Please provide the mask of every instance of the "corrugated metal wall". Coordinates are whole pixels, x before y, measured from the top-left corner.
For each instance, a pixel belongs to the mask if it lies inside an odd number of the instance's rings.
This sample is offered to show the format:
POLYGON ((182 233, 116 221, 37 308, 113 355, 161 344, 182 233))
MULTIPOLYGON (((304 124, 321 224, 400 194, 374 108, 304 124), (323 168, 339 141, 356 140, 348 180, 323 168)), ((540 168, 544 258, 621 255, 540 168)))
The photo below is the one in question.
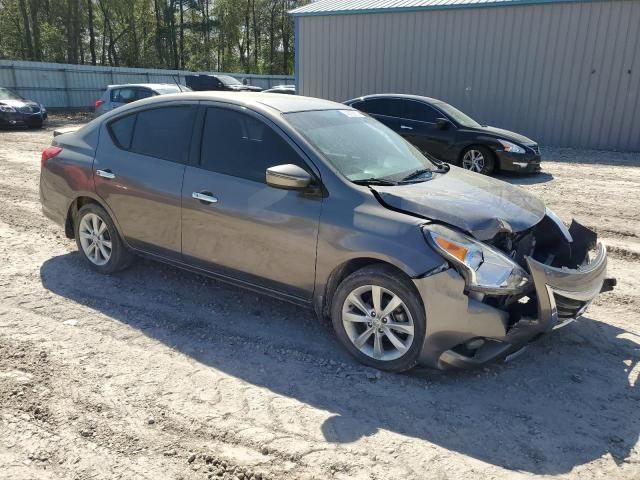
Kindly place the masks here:
POLYGON ((370 93, 411 93, 435 97, 453 104, 483 123, 518 131, 548 145, 640 151, 640 0, 616 0, 604 2, 544 4, 523 6, 298 17, 298 87, 301 94, 341 101, 370 93))
MULTIPOLYGON (((92 66, 20 61, 0 60, 0 86, 9 88, 24 96, 54 108, 85 108, 93 106, 109 84, 139 83, 174 83, 177 79, 180 83, 185 84, 184 76, 194 73, 214 73, 212 72, 194 72, 171 70, 92 66)), ((293 84, 293 77, 244 74, 230 74, 239 79, 246 78, 250 84, 266 88, 282 83, 293 84)))

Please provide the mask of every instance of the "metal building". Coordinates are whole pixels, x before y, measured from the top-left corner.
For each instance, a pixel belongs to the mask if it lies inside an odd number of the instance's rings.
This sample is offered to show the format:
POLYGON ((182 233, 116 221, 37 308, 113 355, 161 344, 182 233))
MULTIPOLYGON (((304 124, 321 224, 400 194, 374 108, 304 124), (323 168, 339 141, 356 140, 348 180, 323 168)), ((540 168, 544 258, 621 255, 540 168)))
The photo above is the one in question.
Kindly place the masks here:
POLYGON ((640 0, 320 0, 292 11, 296 29, 296 80, 299 93, 340 101, 370 93, 411 93, 439 98, 452 104, 484 123, 518 131, 547 145, 640 151, 640 0))

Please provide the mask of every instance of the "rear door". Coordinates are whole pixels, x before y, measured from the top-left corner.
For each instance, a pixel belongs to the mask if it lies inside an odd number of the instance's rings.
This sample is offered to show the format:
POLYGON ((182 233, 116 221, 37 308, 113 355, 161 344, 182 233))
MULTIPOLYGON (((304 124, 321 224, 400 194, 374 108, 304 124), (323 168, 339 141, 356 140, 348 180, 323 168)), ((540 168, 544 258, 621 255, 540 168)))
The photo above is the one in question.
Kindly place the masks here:
POLYGON ((321 195, 273 188, 264 183, 268 167, 284 164, 296 164, 315 175, 314 170, 305 160, 301 151, 274 125, 257 113, 228 106, 208 105, 202 111, 201 147, 197 166, 187 166, 182 191, 182 236, 183 260, 188 263, 219 274, 300 298, 310 299, 314 287, 317 236, 322 200, 321 195), (204 195, 205 201, 198 199, 193 196, 204 195))
POLYGON ((400 128, 399 118, 401 113, 401 103, 394 99, 382 98, 375 98, 355 103, 353 107, 365 112, 387 126, 395 131, 399 132, 400 128))
POLYGON ((103 124, 98 147, 93 167, 95 190, 109 208, 127 242, 134 248, 168 258, 179 258, 181 247, 181 190, 185 167, 189 154, 197 104, 172 102, 124 115, 103 124))

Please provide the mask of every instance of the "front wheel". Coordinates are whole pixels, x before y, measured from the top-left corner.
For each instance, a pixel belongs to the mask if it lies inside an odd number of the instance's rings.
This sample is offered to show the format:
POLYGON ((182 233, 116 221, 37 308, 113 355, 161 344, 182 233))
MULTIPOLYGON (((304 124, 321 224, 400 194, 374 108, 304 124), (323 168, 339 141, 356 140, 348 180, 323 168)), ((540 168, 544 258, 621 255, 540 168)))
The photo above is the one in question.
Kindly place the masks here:
POLYGON ((493 154, 490 150, 485 147, 479 146, 472 146, 465 150, 462 155, 462 167, 467 170, 487 175, 491 174, 495 167, 495 162, 493 154))
POLYGON ((348 276, 338 287, 332 303, 332 323, 338 337, 348 351, 362 363, 382 370, 398 372, 410 369, 416 365, 423 345, 426 329, 426 322, 424 309, 417 293, 409 281, 389 267, 381 266, 374 266, 361 269, 348 276))
POLYGON ((102 207, 96 204, 87 204, 80 208, 75 220, 75 237, 78 248, 92 269, 100 273, 109 274, 126 268, 132 261, 133 255, 124 244, 117 231, 110 217, 102 207))

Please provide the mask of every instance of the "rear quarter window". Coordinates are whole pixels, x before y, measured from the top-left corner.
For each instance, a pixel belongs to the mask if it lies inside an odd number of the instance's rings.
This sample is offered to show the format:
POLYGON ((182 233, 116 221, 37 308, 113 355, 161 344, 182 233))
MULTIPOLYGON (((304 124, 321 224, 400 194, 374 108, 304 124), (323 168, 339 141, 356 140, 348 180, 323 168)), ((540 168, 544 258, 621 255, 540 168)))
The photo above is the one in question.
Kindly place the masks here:
POLYGON ((109 128, 112 137, 117 146, 128 151, 131 146, 131 142, 136 119, 136 114, 132 115, 129 115, 111 122, 109 128))

